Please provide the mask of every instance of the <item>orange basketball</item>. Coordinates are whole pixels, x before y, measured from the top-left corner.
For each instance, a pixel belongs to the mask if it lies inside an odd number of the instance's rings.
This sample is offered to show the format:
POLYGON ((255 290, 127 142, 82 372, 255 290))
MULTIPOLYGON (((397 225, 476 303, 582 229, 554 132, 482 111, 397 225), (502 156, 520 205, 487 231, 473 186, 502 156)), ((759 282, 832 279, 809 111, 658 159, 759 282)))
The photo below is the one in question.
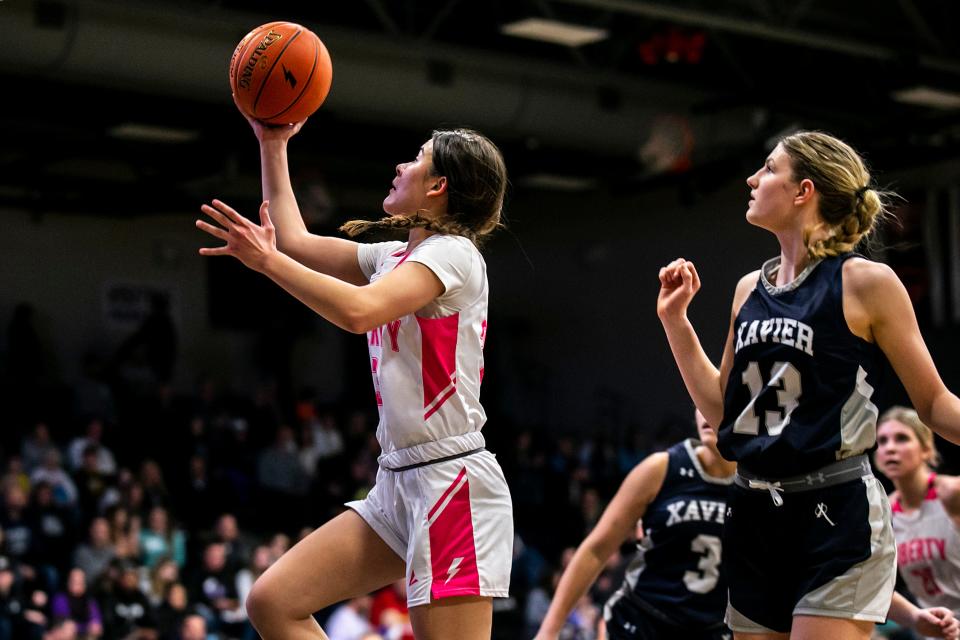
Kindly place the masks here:
POLYGON ((316 111, 328 94, 332 79, 332 63, 325 45, 313 32, 298 24, 279 21, 261 25, 246 35, 237 46, 231 58, 229 76, 231 88, 240 109, 249 116, 269 124, 286 124, 301 121, 316 111))

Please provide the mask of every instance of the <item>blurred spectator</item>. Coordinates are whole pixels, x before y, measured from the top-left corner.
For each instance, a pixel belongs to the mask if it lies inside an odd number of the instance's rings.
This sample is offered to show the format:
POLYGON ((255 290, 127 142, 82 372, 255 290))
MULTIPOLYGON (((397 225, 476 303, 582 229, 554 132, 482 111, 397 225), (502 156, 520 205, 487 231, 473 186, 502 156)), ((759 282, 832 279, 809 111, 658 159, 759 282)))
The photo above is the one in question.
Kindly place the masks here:
POLYGON ((178 565, 168 556, 161 557, 145 576, 141 586, 141 590, 155 608, 161 606, 170 586, 179 582, 180 576, 178 565))
MULTIPOLYGON (((44 631, 50 623, 50 619, 46 614, 49 603, 49 598, 45 591, 38 589, 32 589, 29 599, 25 601, 25 607, 23 611, 22 617, 26 624, 26 633, 24 637, 33 638, 42 636, 44 631)), ((71 628, 75 638, 75 626, 71 625, 71 628)), ((58 624, 53 624, 54 628, 57 628, 58 624)))
POLYGON ((132 479, 132 476, 123 477, 126 474, 121 474, 121 480, 119 483, 119 500, 118 504, 122 505, 130 515, 132 521, 135 520, 140 524, 147 516, 149 511, 146 501, 146 495, 142 486, 139 481, 132 479))
POLYGON ((243 621, 239 613, 239 604, 235 576, 227 567, 225 546, 218 542, 212 542, 205 547, 201 565, 191 578, 188 587, 191 601, 197 606, 198 612, 203 615, 212 631, 218 631, 230 629, 243 621))
POLYGON ((0 640, 14 640, 28 637, 28 622, 23 616, 27 603, 22 591, 22 581, 18 580, 11 563, 7 557, 0 555, 0 640))
POLYGON ((54 619, 50 624, 50 628, 42 636, 43 640, 76 640, 79 638, 77 625, 72 619, 66 618, 54 619))
POLYGON ((151 509, 158 506, 170 508, 170 496, 159 464, 155 460, 149 459, 145 459, 141 465, 139 477, 140 484, 145 495, 145 505, 151 509))
POLYGON ((374 630, 369 621, 369 612, 372 599, 368 596, 362 596, 343 603, 335 609, 326 623, 325 630, 330 640, 359 640, 364 636, 374 630))
POLYGON ((162 640, 176 640, 184 619, 193 612, 189 605, 187 588, 180 582, 167 585, 163 600, 156 613, 158 629, 162 640))
POLYGON ((52 487, 54 501, 60 506, 72 507, 76 505, 78 496, 77 488, 69 474, 61 467, 61 456, 59 450, 51 449, 46 451, 42 465, 33 471, 30 479, 33 484, 44 482, 52 487))
POLYGON ((389 640, 414 640, 407 604, 406 578, 402 578, 374 593, 370 609, 370 620, 374 628, 389 640))
POLYGON ((25 470, 22 462, 22 458, 18 455, 12 455, 7 459, 7 463, 2 480, 0 480, 0 487, 5 487, 11 484, 15 484, 21 487, 28 494, 31 488, 29 477, 25 470))
POLYGON ((289 536, 284 533, 278 533, 271 537, 268 547, 269 547, 271 555, 271 563, 279 559, 291 546, 291 542, 289 536))
POLYGON ((68 449, 69 466, 74 470, 79 469, 83 466, 85 456, 88 448, 92 448, 96 459, 96 469, 105 475, 110 476, 115 474, 117 470, 117 465, 114 455, 102 442, 104 427, 103 421, 96 417, 91 419, 86 423, 85 435, 72 439, 68 449))
POLYGON ((208 640, 207 628, 205 619, 199 615, 188 615, 183 620, 180 627, 180 632, 178 640, 208 640))
POLYGON ((34 486, 33 501, 29 511, 29 516, 33 530, 34 552, 47 581, 48 588, 55 589, 68 568, 75 543, 74 521, 72 513, 54 502, 52 488, 48 483, 41 481, 34 486))
POLYGON ((236 516, 231 513, 223 513, 218 518, 215 525, 213 540, 223 543, 227 557, 227 564, 232 570, 236 571, 245 566, 248 562, 251 552, 250 544, 239 527, 236 516))
POLYGON ((35 423, 30 435, 24 439, 21 445, 21 456, 25 471, 30 474, 44 463, 50 451, 57 451, 57 446, 53 443, 48 426, 44 421, 39 421, 35 423))
POLYGON ((78 506, 80 510, 82 519, 85 521, 99 514, 100 507, 112 486, 112 475, 101 472, 97 460, 97 447, 92 445, 84 449, 80 468, 73 473, 78 493, 78 506))
POLYGON ((169 556, 175 561, 178 567, 183 567, 186 563, 186 541, 184 532, 170 523, 169 512, 163 507, 157 506, 150 510, 147 522, 147 526, 141 529, 139 537, 139 548, 141 561, 146 567, 151 568, 164 556, 169 556))
POLYGON ((76 624, 78 634, 89 640, 100 638, 103 633, 103 622, 99 607, 95 599, 88 591, 86 576, 81 568, 72 568, 68 574, 66 584, 66 591, 57 593, 52 600, 51 613, 54 619, 61 619, 68 618, 76 624))
POLYGON ((110 528, 110 537, 116 557, 121 559, 136 558, 139 552, 140 517, 132 517, 126 508, 119 504, 107 509, 107 518, 110 528))
POLYGON ((305 478, 298 460, 296 443, 294 439, 294 432, 289 426, 281 425, 277 430, 276 436, 273 444, 261 453, 258 463, 258 479, 261 486, 271 492, 285 497, 302 495, 305 489, 305 478))
POLYGON ((116 552, 110 538, 110 529, 107 520, 101 516, 92 520, 89 527, 89 536, 88 541, 77 546, 73 556, 73 564, 82 570, 91 583, 96 582, 105 571, 110 562, 116 558, 116 552))
POLYGON ((299 503, 307 488, 307 478, 300 463, 293 431, 289 426, 281 425, 277 430, 274 443, 260 454, 257 469, 257 478, 262 491, 261 500, 261 514, 269 521, 274 522, 282 530, 291 530, 299 525, 300 515, 299 503))
POLYGON ((28 494, 17 485, 10 485, 5 488, 3 511, 0 515, 0 526, 3 532, 3 541, 2 551, 8 560, 14 563, 21 576, 28 580, 33 580, 36 576, 34 565, 35 557, 35 533, 28 516, 28 494))
POLYGON ((337 456, 344 452, 345 446, 343 437, 338 428, 334 415, 329 412, 318 414, 312 392, 306 391, 296 407, 296 413, 298 422, 303 430, 309 430, 308 440, 312 443, 311 448, 316 460, 321 460, 337 456))
POLYGON ((209 526, 220 502, 219 496, 213 480, 210 476, 206 458, 198 453, 190 457, 188 464, 188 476, 179 494, 180 513, 187 527, 193 530, 203 529, 209 526))
POLYGON ((20 457, 23 458, 23 468, 28 473, 33 473, 34 469, 38 469, 47 458, 47 454, 51 451, 57 451, 57 447, 50 436, 50 428, 46 422, 37 422, 33 427, 30 435, 23 439, 23 443, 20 447, 20 457))
POLYGON ((253 551, 248 564, 237 572, 235 581, 240 611, 244 620, 247 620, 246 607, 246 600, 255 581, 273 562, 270 548, 264 545, 259 545, 253 551))
POLYGON ((146 597, 138 588, 139 578, 137 568, 131 564, 126 564, 121 569, 111 592, 105 599, 102 613, 104 621, 105 637, 111 640, 121 640, 132 636, 142 640, 154 640, 158 637, 156 620, 153 608, 146 597))

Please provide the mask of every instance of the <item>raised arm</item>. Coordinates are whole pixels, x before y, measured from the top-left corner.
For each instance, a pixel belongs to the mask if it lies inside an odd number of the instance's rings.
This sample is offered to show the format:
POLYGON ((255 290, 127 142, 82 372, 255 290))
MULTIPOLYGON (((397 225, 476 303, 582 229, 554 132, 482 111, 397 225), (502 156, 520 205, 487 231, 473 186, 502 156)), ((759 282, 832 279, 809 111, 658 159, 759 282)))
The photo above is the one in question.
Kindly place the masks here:
POLYGON ((874 340, 887 357, 905 388, 921 420, 934 431, 955 444, 960 444, 960 399, 945 386, 921 335, 913 307, 905 288, 894 272, 886 265, 861 259, 850 259, 844 266, 844 311, 852 330, 865 338, 874 340))
POLYGON ((727 376, 732 365, 733 349, 733 319, 757 279, 754 273, 743 278, 737 288, 720 369, 711 362, 687 316, 687 308, 700 287, 700 280, 693 263, 680 258, 660 270, 661 287, 657 303, 657 313, 663 325, 668 341, 686 387, 695 404, 710 424, 721 425, 723 417, 723 392, 727 376))
POLYGON ((406 262, 372 284, 356 285, 311 269, 278 250, 267 202, 262 203, 260 210, 261 225, 251 222, 223 202, 214 199, 213 206, 204 205, 200 208, 221 226, 215 226, 201 220, 195 222, 198 228, 225 242, 224 246, 200 249, 200 254, 206 256, 234 256, 248 267, 265 275, 328 321, 351 332, 362 333, 420 309, 444 292, 444 286, 435 273, 419 262, 406 262))
POLYGON ((277 244, 279 249, 297 261, 311 269, 353 284, 362 285, 367 281, 360 269, 357 254, 357 243, 345 239, 312 234, 307 229, 297 203, 290 178, 287 149, 289 140, 299 132, 305 122, 282 126, 267 126, 251 118, 247 118, 260 144, 261 170, 263 200, 271 202, 270 213, 276 229, 277 244))
POLYGON ((648 457, 630 472, 594 528, 578 548, 562 576, 547 613, 534 640, 556 640, 576 602, 584 595, 600 573, 607 560, 631 532, 661 488, 666 474, 669 458, 668 453, 660 452, 648 457))

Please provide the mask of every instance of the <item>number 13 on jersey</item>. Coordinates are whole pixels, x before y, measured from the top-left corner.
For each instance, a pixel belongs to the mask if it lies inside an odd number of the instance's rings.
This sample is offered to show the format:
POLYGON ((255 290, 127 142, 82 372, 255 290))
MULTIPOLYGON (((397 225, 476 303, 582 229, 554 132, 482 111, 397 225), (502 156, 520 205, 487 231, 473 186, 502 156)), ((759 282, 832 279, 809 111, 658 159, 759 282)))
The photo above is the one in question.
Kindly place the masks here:
POLYGON ((801 377, 799 372, 790 362, 775 362, 771 369, 769 379, 765 385, 758 362, 750 361, 742 373, 742 381, 748 388, 751 398, 735 422, 733 429, 734 433, 758 435, 760 431, 760 418, 757 413, 755 405, 760 395, 767 389, 776 392, 778 411, 764 411, 764 426, 768 435, 778 436, 789 423, 792 411, 797 407, 802 391, 801 377))

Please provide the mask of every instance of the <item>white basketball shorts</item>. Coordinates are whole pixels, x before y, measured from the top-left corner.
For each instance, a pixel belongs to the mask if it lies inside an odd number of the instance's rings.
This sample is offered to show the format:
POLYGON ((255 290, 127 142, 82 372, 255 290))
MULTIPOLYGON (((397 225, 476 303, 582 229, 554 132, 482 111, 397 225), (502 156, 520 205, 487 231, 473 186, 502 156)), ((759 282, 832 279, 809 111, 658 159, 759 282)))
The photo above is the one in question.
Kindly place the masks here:
POLYGON ((379 469, 375 485, 365 499, 348 503, 406 563, 407 601, 409 607, 427 604, 434 600, 455 596, 479 596, 504 597, 508 595, 514 533, 511 500, 508 487, 494 455, 483 449, 471 455, 401 471, 379 469))

